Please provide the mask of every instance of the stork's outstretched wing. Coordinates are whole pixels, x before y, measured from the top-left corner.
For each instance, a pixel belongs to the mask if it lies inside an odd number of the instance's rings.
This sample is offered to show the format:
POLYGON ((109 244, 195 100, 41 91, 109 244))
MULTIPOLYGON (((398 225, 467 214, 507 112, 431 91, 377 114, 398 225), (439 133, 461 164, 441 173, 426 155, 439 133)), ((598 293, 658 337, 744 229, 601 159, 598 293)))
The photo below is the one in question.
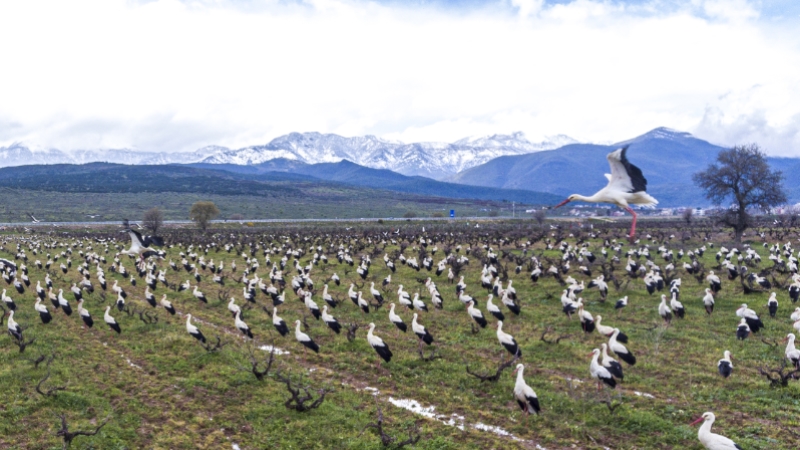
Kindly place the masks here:
POLYGON ((641 170, 629 162, 626 155, 628 147, 626 146, 608 154, 607 159, 609 162, 611 172, 610 176, 606 175, 609 180, 608 186, 621 191, 631 193, 646 191, 647 180, 644 177, 641 170))

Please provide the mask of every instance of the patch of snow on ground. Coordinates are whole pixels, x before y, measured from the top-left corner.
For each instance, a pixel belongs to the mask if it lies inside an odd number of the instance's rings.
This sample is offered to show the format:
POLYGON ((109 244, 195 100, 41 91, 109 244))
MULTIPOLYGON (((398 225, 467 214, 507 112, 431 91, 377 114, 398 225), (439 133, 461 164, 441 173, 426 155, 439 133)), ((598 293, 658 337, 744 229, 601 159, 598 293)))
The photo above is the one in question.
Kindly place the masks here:
MULTIPOLYGON (((277 355, 286 355, 291 353, 277 347, 274 347, 274 354, 277 355)), ((273 347, 269 345, 264 345, 258 348, 263 351, 269 352, 273 351, 273 347)))

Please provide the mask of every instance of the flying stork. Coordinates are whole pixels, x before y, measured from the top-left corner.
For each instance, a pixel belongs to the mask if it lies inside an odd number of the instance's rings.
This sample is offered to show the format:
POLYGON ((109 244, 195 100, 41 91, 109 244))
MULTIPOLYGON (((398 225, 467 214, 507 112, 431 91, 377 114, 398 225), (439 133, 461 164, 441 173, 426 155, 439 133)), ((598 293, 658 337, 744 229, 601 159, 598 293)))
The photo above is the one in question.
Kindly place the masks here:
POLYGON ((654 206, 658 204, 657 200, 646 193, 647 182, 640 169, 629 162, 626 155, 628 147, 626 146, 608 154, 607 158, 612 174, 604 174, 608 180, 607 186, 593 195, 588 197, 577 194, 570 195, 566 200, 555 206, 556 209, 572 201, 583 201, 593 203, 611 203, 616 205, 630 213, 633 218, 629 239, 633 239, 635 235, 637 215, 629 205, 654 206))
POLYGON ((155 249, 150 248, 151 245, 159 246, 163 246, 164 244, 163 238, 156 236, 144 236, 139 232, 131 228, 127 219, 126 218, 123 222, 123 228, 122 232, 127 232, 131 239, 131 247, 128 249, 123 251, 122 253, 133 256, 134 255, 138 255, 142 261, 143 260, 158 253, 155 249))

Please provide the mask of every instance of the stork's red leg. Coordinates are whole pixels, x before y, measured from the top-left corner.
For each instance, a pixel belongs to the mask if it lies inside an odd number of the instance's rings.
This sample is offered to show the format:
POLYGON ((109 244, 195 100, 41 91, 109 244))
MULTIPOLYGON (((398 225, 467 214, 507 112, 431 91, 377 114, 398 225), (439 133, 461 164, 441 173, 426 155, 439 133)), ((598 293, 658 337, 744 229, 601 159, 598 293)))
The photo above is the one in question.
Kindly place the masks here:
POLYGON ((632 216, 633 217, 631 230, 629 235, 630 239, 633 239, 635 235, 637 216, 633 209, 629 207, 626 207, 626 209, 632 216))

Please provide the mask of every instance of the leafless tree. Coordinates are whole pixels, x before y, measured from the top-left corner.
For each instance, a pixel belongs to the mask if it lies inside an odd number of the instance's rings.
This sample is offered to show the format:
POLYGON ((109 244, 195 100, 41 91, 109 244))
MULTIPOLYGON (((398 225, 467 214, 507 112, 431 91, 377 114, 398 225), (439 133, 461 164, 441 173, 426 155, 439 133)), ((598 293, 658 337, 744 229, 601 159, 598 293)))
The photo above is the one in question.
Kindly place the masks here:
POLYGON ((61 414, 60 416, 61 422, 61 428, 56 432, 56 436, 62 437, 64 442, 62 448, 67 449, 71 444, 73 439, 78 436, 91 436, 96 435, 103 426, 111 419, 110 415, 104 419, 102 423, 96 427, 94 431, 84 431, 80 430, 72 432, 69 431, 65 415, 61 414))
POLYGON ((535 212, 534 211, 533 217, 534 219, 539 225, 541 227, 546 219, 546 212, 544 209, 540 209, 535 212))
POLYGON ((309 386, 302 384, 302 373, 297 383, 295 383, 291 380, 290 376, 284 376, 280 373, 276 373, 275 378, 286 385, 287 389, 292 396, 284 404, 287 409, 292 409, 299 412, 305 412, 319 407, 324 401, 326 394, 333 392, 332 389, 323 388, 318 390, 316 400, 309 390, 309 386), (313 402, 310 404, 305 404, 308 402, 313 402), (300 394, 302 390, 304 394, 300 394))
POLYGON ((682 218, 684 222, 685 222, 687 226, 691 225, 693 218, 693 209, 691 208, 687 208, 683 211, 682 216, 682 218))
POLYGON ((767 163, 765 153, 755 144, 738 146, 728 150, 720 151, 716 163, 711 165, 704 171, 693 174, 693 181, 704 190, 706 197, 716 205, 731 202, 731 207, 723 210, 716 218, 719 223, 733 228, 735 241, 740 244, 742 234, 750 226, 750 218, 747 212, 747 208, 756 207, 764 210, 786 202, 787 198, 782 186, 783 174, 779 171, 772 171, 767 163))
POLYGON ((151 232, 151 233, 156 234, 163 225, 164 219, 164 215, 160 208, 156 207, 147 210, 144 214, 142 222, 142 226, 151 232))
POLYGON ((381 440, 382 445, 385 447, 393 446, 398 449, 408 445, 414 445, 419 441, 421 436, 418 425, 414 423, 412 428, 409 432, 409 438, 398 443, 396 438, 389 435, 384 431, 384 419, 382 410, 376 397, 377 417, 377 422, 366 425, 362 434, 366 429, 371 428, 375 429, 381 440))

